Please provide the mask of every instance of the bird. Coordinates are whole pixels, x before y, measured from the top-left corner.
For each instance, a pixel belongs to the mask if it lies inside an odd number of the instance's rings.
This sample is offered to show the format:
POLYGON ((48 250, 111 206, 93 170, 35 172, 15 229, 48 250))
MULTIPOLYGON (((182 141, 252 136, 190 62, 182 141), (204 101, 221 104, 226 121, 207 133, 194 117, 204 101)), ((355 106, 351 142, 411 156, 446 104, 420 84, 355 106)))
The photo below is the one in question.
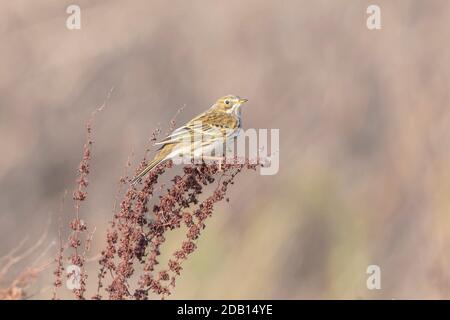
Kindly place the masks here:
POLYGON ((133 186, 158 165, 170 159, 188 154, 192 158, 196 159, 200 158, 202 159, 219 160, 224 158, 208 156, 211 152, 219 147, 227 146, 238 136, 242 125, 241 106, 249 100, 230 94, 220 98, 206 111, 195 117, 184 125, 176 129, 162 140, 154 144, 160 147, 157 153, 152 160, 136 177, 130 181, 133 186))

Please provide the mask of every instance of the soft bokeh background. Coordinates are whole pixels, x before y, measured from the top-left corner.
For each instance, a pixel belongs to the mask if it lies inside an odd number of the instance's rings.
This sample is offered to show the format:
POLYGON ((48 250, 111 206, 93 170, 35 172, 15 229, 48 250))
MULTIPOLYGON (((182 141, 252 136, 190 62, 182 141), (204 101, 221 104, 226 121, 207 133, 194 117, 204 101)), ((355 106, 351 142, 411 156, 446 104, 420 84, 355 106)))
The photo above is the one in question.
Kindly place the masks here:
MULTIPOLYGON (((0 257, 26 237, 30 246, 43 232, 49 217, 54 217, 46 244, 58 239, 55 218, 64 189, 72 190, 84 140, 86 119, 115 87, 107 108, 95 121, 95 140, 89 197, 82 209, 82 218, 97 229, 91 254, 95 256, 102 249, 118 179, 132 148, 140 158, 151 131, 160 123, 164 131, 178 108, 187 105, 177 122, 183 122, 209 107, 216 98, 230 92, 250 99, 244 111, 245 128, 280 128, 280 172, 274 176, 261 176, 250 171, 240 175, 230 192, 230 204, 221 202, 198 243, 198 249, 187 262, 172 298, 358 298, 450 298, 450 98, 448 89, 450 69, 450 2, 445 0, 421 1, 234 1, 105 1, 18 0, 1 2, 0 37, 0 257), (374 2, 382 8, 382 30, 370 32, 366 27, 366 7, 374 2), (78 32, 65 29, 66 7, 74 2, 81 7, 82 28, 78 32), (382 290, 367 290, 367 266, 373 264, 381 266, 382 290)), ((35 298, 50 298, 52 275, 48 269, 28 291, 35 298)), ((64 213, 66 221, 73 216, 72 202, 67 201, 64 213)), ((95 282, 97 262, 89 263, 91 285, 95 282)), ((175 235, 166 246, 169 251, 177 247, 179 238, 175 235)), ((61 296, 71 297, 63 287, 61 296)))

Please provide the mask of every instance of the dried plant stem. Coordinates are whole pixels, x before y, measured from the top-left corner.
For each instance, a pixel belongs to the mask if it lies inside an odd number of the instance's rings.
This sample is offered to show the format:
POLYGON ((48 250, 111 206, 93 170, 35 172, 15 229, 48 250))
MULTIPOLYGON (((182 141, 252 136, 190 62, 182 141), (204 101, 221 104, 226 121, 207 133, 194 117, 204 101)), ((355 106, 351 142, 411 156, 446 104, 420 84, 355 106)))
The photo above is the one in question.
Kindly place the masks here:
MULTIPOLYGON (((86 223, 80 218, 80 211, 81 203, 86 200, 87 194, 87 188, 89 183, 88 178, 90 171, 91 149, 93 144, 92 133, 92 124, 96 115, 104 109, 108 100, 110 99, 113 89, 112 87, 102 105, 92 112, 90 119, 86 122, 86 141, 83 148, 83 156, 78 169, 78 176, 76 189, 73 194, 73 199, 75 202, 75 216, 70 225, 72 232, 69 237, 69 246, 73 248, 73 252, 70 258, 71 263, 80 268, 79 283, 78 288, 73 289, 76 299, 85 299, 84 295, 86 290, 86 286, 87 274, 84 265, 86 261, 86 253, 89 246, 91 236, 89 234, 86 223), (83 234, 85 243, 84 253, 80 254, 78 249, 82 244, 82 238, 83 234)), ((74 276, 69 274, 67 277, 74 276)))

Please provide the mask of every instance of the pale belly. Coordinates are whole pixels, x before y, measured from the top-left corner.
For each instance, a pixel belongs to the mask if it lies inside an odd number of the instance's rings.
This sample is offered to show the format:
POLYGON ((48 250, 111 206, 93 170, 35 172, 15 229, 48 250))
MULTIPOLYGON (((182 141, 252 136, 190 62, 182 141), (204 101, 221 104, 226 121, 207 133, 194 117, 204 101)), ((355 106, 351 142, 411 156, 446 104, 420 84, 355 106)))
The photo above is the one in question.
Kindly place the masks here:
POLYGON ((165 159, 172 159, 175 157, 180 157, 193 159, 197 159, 205 157, 222 157, 222 155, 226 154, 226 150, 231 147, 234 142, 234 138, 239 134, 240 130, 239 129, 229 134, 226 138, 218 139, 211 143, 206 139, 202 141, 195 141, 188 143, 181 144, 175 147, 169 155, 167 155, 165 159))

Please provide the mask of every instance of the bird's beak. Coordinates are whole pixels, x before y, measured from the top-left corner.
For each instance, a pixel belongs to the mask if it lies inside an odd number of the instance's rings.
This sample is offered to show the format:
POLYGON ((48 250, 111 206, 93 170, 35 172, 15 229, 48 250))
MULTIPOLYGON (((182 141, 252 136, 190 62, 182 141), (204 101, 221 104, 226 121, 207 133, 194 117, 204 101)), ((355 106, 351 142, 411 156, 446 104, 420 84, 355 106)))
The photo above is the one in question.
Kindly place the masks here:
POLYGON ((249 100, 247 99, 241 98, 240 100, 239 98, 239 103, 242 104, 247 102, 249 100))

